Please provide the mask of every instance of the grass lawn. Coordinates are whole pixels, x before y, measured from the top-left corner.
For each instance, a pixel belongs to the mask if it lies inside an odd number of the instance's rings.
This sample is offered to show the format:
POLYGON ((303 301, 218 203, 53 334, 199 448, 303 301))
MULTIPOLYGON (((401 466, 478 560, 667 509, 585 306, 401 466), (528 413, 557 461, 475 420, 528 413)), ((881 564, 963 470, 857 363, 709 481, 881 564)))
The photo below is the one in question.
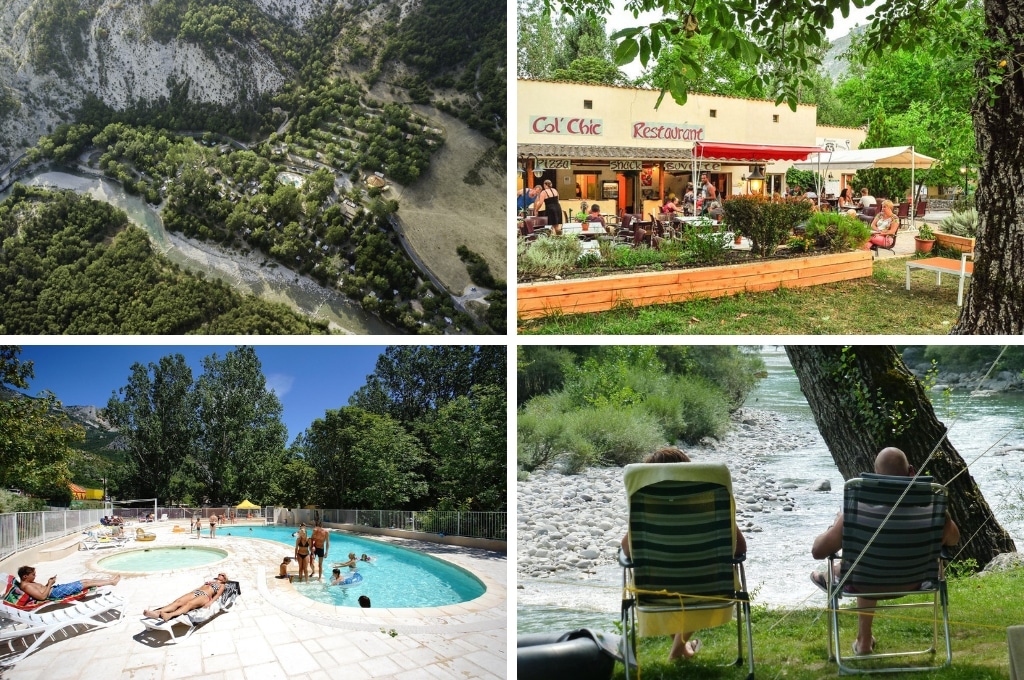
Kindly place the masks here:
MULTIPOLYGON (((1024 600, 1019 596, 1024 582, 1024 569, 979 577, 965 577, 949 581, 951 642, 953 651, 952 666, 942 670, 917 673, 907 677, 927 679, 969 680, 1006 679, 1009 674, 1006 627, 1024 622, 1024 600)), ((836 664, 827 661, 827 630, 824 610, 800 609, 791 613, 755 607, 753 618, 755 671, 758 679, 814 680, 839 676, 836 664)), ((671 638, 661 637, 638 640, 641 680, 741 679, 746 677, 746 667, 725 667, 736 658, 736 630, 734 622, 711 630, 700 631, 695 635, 705 643, 697 656, 685 662, 667 662, 671 638)), ((905 644, 926 648, 931 638, 929 610, 921 609, 878 617, 874 625, 878 653, 891 651, 905 644)), ((840 615, 842 650, 850 650, 856 627, 855 614, 840 615)), ((826 595, 822 594, 806 605, 824 605, 826 595)), ((931 656, 921 656, 912 662, 924 665, 932 662, 931 656)), ((905 661, 898 658, 871 662, 876 665, 905 661)), ((622 664, 616 664, 615 679, 624 677, 622 664)), ((939 650, 944 653, 940 627, 939 650)))
POLYGON ((912 290, 905 290, 905 258, 887 258, 874 262, 873 277, 806 288, 787 289, 671 304, 632 308, 627 305, 607 312, 575 315, 558 314, 519 323, 520 334, 693 334, 697 335, 738 334, 750 335, 805 334, 855 335, 860 334, 947 334, 958 317, 959 309, 956 305, 958 278, 946 276, 937 288, 934 274, 922 271, 912 272, 912 290))

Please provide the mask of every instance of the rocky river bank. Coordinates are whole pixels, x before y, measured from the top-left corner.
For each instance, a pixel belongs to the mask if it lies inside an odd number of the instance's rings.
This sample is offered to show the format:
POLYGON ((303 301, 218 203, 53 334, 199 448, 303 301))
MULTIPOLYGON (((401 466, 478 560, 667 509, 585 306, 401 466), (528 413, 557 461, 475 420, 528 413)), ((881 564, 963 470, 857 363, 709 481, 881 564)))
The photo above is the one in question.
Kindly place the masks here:
MULTIPOLYGON (((517 484, 517 572, 522 577, 586 578, 600 566, 615 564, 618 546, 626 530, 626 502, 621 468, 591 468, 578 475, 567 476, 556 470, 535 471, 517 484)), ((744 407, 732 415, 733 427, 722 439, 705 438, 696 446, 679 445, 694 461, 726 463, 730 469, 737 508, 737 524, 746 535, 761 533, 760 520, 767 514, 795 511, 798 505, 791 492, 799 485, 775 479, 767 470, 762 458, 771 452, 809 448, 822 443, 816 430, 797 430, 781 427, 786 415, 744 407)), ((809 486, 830 489, 829 480, 817 480, 809 486)))

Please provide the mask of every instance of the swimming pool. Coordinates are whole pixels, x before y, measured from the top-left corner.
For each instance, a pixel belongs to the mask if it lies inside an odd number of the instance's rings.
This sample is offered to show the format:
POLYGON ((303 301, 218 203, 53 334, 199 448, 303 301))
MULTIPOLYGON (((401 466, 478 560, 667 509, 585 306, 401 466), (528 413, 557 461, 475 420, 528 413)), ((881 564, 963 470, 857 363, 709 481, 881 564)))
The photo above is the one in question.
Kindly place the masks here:
POLYGON ((161 547, 130 550, 100 559, 96 565, 106 570, 128 572, 153 572, 196 567, 220 561, 228 556, 227 551, 211 548, 187 547, 161 547))
MULTIPOLYGON (((368 595, 374 608, 435 607, 472 600, 482 595, 487 590, 482 582, 467 571, 443 561, 411 550, 331 530, 328 556, 324 561, 324 580, 301 583, 295 580, 294 585, 299 593, 316 601, 341 606, 358 607, 358 596, 368 595), (335 563, 346 561, 351 551, 360 557, 364 552, 374 560, 368 563, 360 562, 358 571, 363 577, 361 583, 348 587, 329 587, 330 572, 335 563)), ((281 527, 231 527, 229 533, 236 536, 261 538, 278 542, 287 546, 280 556, 293 555, 295 527, 281 527)), ((343 576, 351 572, 348 568, 342 568, 343 576)))

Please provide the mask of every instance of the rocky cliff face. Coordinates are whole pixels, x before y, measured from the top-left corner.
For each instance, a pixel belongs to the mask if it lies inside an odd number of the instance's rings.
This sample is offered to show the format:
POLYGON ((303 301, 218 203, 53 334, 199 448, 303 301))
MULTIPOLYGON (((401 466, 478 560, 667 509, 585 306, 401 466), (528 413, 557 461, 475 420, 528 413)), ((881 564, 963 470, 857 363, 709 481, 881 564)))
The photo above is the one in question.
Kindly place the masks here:
MULTIPOLYGON (((289 77, 286 67, 275 63, 268 51, 257 41, 233 45, 233 50, 211 50, 176 39, 164 45, 148 36, 144 21, 146 9, 154 0, 142 3, 111 0, 0 0, 0 166, 61 122, 67 122, 89 93, 118 110, 140 100, 148 102, 169 96, 169 81, 190 82, 189 96, 195 101, 228 104, 279 89, 289 77), (59 36, 43 18, 76 3, 80 9, 76 21, 85 28, 80 33, 74 28, 75 20, 60 21, 59 36), (54 70, 51 63, 39 63, 39 44, 48 39, 55 47, 54 52, 65 55, 60 69, 54 70)), ((330 4, 327 0, 252 0, 252 11, 264 14, 277 24, 299 29, 330 4)))

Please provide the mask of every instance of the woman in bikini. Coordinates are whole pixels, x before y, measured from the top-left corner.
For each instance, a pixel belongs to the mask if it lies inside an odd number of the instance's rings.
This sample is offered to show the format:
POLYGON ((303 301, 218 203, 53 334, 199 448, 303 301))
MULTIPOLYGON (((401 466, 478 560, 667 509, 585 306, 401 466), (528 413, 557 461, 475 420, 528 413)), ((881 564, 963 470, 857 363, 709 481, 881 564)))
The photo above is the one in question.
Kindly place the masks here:
POLYGON ((295 549, 295 558, 298 564, 299 576, 299 581, 306 581, 309 562, 309 557, 311 553, 311 545, 306 532, 306 525, 302 523, 297 534, 295 549))
POLYGON ((220 597, 224 591, 224 587, 228 580, 224 573, 220 573, 214 580, 205 582, 202 586, 178 598, 170 604, 155 610, 144 610, 144 616, 152 618, 158 618, 166 621, 192 610, 208 606, 220 597))

